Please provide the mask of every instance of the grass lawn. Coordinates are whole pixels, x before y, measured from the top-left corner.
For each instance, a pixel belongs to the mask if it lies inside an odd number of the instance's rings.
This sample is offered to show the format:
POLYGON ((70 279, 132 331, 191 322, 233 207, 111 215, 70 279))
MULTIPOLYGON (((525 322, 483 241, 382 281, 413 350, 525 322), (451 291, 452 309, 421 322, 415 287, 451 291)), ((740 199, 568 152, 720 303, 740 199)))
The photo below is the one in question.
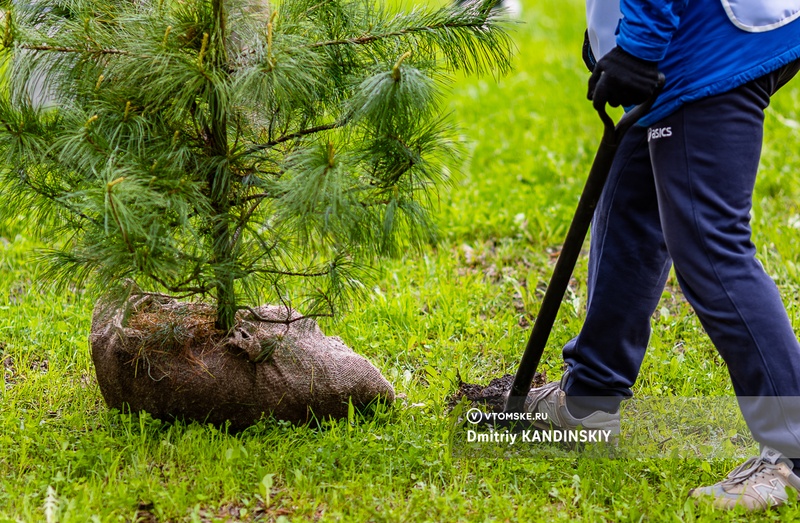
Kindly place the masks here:
MULTIPOLYGON (((407 522, 442 521, 788 521, 800 519, 800 506, 789 506, 757 516, 715 512, 686 501, 689 488, 721 479, 738 462, 729 460, 642 458, 613 460, 576 456, 565 458, 466 459, 449 451, 447 399, 459 381, 482 382, 514 371, 602 131, 598 118, 585 98, 586 72, 580 59, 584 8, 580 0, 546 0, 525 4, 521 23, 512 28, 517 48, 515 72, 503 78, 458 78, 447 96, 454 119, 460 123, 467 154, 462 164, 451 166, 452 186, 440 190, 438 214, 443 239, 437 247, 384 263, 368 299, 322 329, 337 335, 376 364, 392 382, 400 396, 394 407, 380 408, 374 416, 326 424, 321 430, 266 421, 236 436, 202 424, 163 424, 144 415, 125 415, 107 410, 95 381, 87 342, 93 300, 79 291, 58 293, 39 285, 32 253, 40 244, 26 232, 26 211, 0 228, 0 521, 344 521, 407 522)), ((780 287, 796 329, 800 328, 800 148, 800 79, 776 95, 768 115, 762 169, 754 200, 753 223, 761 260, 780 287)), ((653 323, 653 337, 635 392, 638 396, 672 397, 729 396, 732 392, 725 367, 671 278, 653 323)), ((553 380, 561 375, 560 346, 579 331, 586 299, 584 257, 563 306, 541 366, 553 380)))

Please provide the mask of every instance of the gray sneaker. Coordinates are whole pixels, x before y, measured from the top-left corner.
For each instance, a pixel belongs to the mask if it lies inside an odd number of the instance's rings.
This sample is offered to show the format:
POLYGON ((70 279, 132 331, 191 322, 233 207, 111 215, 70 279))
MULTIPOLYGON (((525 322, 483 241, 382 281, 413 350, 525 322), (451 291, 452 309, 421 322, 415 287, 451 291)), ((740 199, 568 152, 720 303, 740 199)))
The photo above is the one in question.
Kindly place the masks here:
POLYGON ((730 509, 740 506, 752 511, 765 509, 769 507, 783 505, 789 500, 789 488, 800 492, 800 478, 792 472, 792 462, 777 451, 768 447, 763 447, 761 455, 751 458, 736 468, 723 480, 710 486, 693 489, 689 494, 695 498, 708 500, 717 508, 730 509))
POLYGON ((562 385, 566 380, 569 373, 565 373, 560 382, 552 382, 542 387, 533 389, 528 393, 524 406, 525 412, 538 413, 540 418, 533 421, 533 425, 537 428, 545 430, 553 429, 570 430, 580 427, 584 429, 610 431, 611 435, 616 436, 620 435, 620 418, 619 411, 612 413, 597 411, 583 418, 577 418, 571 415, 567 408, 566 401, 566 394, 563 390, 562 385))

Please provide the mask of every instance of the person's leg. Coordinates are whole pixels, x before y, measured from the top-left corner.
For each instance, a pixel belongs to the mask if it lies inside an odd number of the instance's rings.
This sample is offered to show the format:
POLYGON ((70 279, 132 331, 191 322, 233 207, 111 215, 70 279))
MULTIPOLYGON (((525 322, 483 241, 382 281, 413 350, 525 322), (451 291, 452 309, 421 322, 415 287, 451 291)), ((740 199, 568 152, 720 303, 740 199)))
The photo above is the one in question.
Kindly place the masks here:
POLYGON ((649 142, 664 236, 683 291, 727 366, 746 421, 757 441, 792 458, 800 458, 800 412, 793 397, 800 397, 800 348, 776 286, 755 256, 756 250, 751 240, 750 217, 751 201, 761 150, 764 112, 776 83, 775 74, 723 94, 686 105, 654 127, 671 131, 649 142))
MULTIPOLYGON (((563 355, 570 373, 564 387, 568 398, 601 396, 623 398, 631 395, 630 389, 637 377, 650 335, 651 317, 661 297, 670 264, 661 229, 656 194, 647 141, 647 129, 635 125, 623 138, 593 220, 589 261, 589 293, 586 319, 579 335, 564 346, 563 355)), ((582 405, 579 401, 568 405, 575 415, 585 415, 598 404, 582 405)), ((600 405, 607 410, 615 405, 600 405)))

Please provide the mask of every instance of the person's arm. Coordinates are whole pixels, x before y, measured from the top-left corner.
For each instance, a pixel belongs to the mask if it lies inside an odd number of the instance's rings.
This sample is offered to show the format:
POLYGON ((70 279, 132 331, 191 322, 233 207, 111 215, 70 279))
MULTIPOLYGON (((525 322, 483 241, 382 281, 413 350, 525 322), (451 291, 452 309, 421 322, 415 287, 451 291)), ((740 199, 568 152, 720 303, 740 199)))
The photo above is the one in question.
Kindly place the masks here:
POLYGON ((621 0, 620 5, 622 16, 616 41, 619 46, 632 55, 642 60, 657 62, 663 59, 674 33, 677 29, 688 0, 621 0))
POLYGON ((680 17, 688 0, 621 0, 620 5, 622 16, 617 37, 617 46, 598 61, 589 80, 588 97, 597 109, 601 109, 606 103, 612 106, 629 106, 639 104, 650 98, 658 87, 660 75, 658 68, 658 62, 663 59, 680 21, 680 17))

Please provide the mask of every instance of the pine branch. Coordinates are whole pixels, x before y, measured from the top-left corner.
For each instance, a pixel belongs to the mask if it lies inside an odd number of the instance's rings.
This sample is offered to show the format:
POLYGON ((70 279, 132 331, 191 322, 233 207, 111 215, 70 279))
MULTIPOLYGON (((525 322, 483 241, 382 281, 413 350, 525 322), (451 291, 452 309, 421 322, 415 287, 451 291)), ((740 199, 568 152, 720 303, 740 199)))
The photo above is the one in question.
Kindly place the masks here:
POLYGON ((372 43, 377 41, 420 33, 428 33, 438 31, 454 29, 485 29, 488 22, 484 19, 479 21, 470 21, 452 22, 446 21, 436 24, 414 27, 378 34, 367 34, 357 37, 345 39, 333 40, 312 43, 307 47, 314 48, 344 45, 363 45, 372 43))
POLYGON ((86 220, 99 227, 102 226, 101 222, 89 216, 70 205, 57 196, 43 190, 34 185, 27 176, 21 176, 21 183, 26 186, 35 194, 44 198, 48 201, 58 206, 59 206, 82 219, 86 220))
POLYGON ((273 194, 269 193, 259 193, 255 194, 249 195, 240 200, 244 203, 254 200, 260 200, 273 198, 277 197, 273 194))
MULTIPOLYGON (((18 47, 25 50, 40 51, 48 51, 64 53, 83 53, 102 55, 116 55, 133 56, 132 54, 126 51, 115 49, 93 48, 79 48, 55 46, 43 45, 36 45, 22 44, 18 47)), ((144 56, 143 56, 140 58, 149 58, 144 56)))
POLYGON ((188 295, 208 294, 213 287, 209 285, 205 285, 196 287, 188 286, 188 282, 194 280, 198 276, 194 275, 189 277, 179 284, 171 285, 161 278, 153 274, 148 274, 147 276, 167 290, 174 293, 188 293, 188 295))
POLYGON ((258 272, 264 274, 278 275, 283 276, 292 277, 315 278, 327 276, 330 274, 330 271, 328 270, 316 272, 302 272, 288 271, 273 269, 253 269, 254 272, 258 272))
POLYGON ((341 121, 314 127, 287 134, 260 146, 262 148, 269 148, 284 142, 320 132, 343 127, 347 123, 346 119, 341 121))
POLYGON ((165 298, 173 300, 180 300, 192 297, 197 295, 199 293, 193 292, 189 292, 182 294, 171 294, 152 292, 135 291, 131 293, 131 296, 139 296, 144 297, 149 296, 156 297, 165 298))
POLYGON ((231 244, 231 250, 235 250, 239 242, 240 237, 243 230, 258 207, 265 198, 260 198, 242 215, 238 221, 238 224, 232 236, 231 244))
POLYGON ((263 144, 253 145, 233 158, 236 159, 261 151, 268 149, 285 142, 328 130, 340 128, 347 124, 347 119, 340 121, 321 125, 287 134, 263 144))
MULTIPOLYGON (((253 319, 264 323, 289 325, 298 321, 306 319, 322 317, 334 317, 334 312, 324 313, 314 313, 300 316, 293 318, 288 318, 284 320, 278 320, 263 317, 251 307, 245 306, 243 307, 239 307, 238 310, 243 310, 247 311, 251 314, 253 319)), ((288 312, 290 308, 284 304, 288 312)))
POLYGON ((123 176, 113 181, 108 183, 106 187, 109 205, 111 209, 113 218, 115 221, 121 233, 128 250, 131 253, 135 253, 135 250, 131 243, 128 235, 120 220, 114 201, 113 192, 113 186, 125 180, 123 176))

